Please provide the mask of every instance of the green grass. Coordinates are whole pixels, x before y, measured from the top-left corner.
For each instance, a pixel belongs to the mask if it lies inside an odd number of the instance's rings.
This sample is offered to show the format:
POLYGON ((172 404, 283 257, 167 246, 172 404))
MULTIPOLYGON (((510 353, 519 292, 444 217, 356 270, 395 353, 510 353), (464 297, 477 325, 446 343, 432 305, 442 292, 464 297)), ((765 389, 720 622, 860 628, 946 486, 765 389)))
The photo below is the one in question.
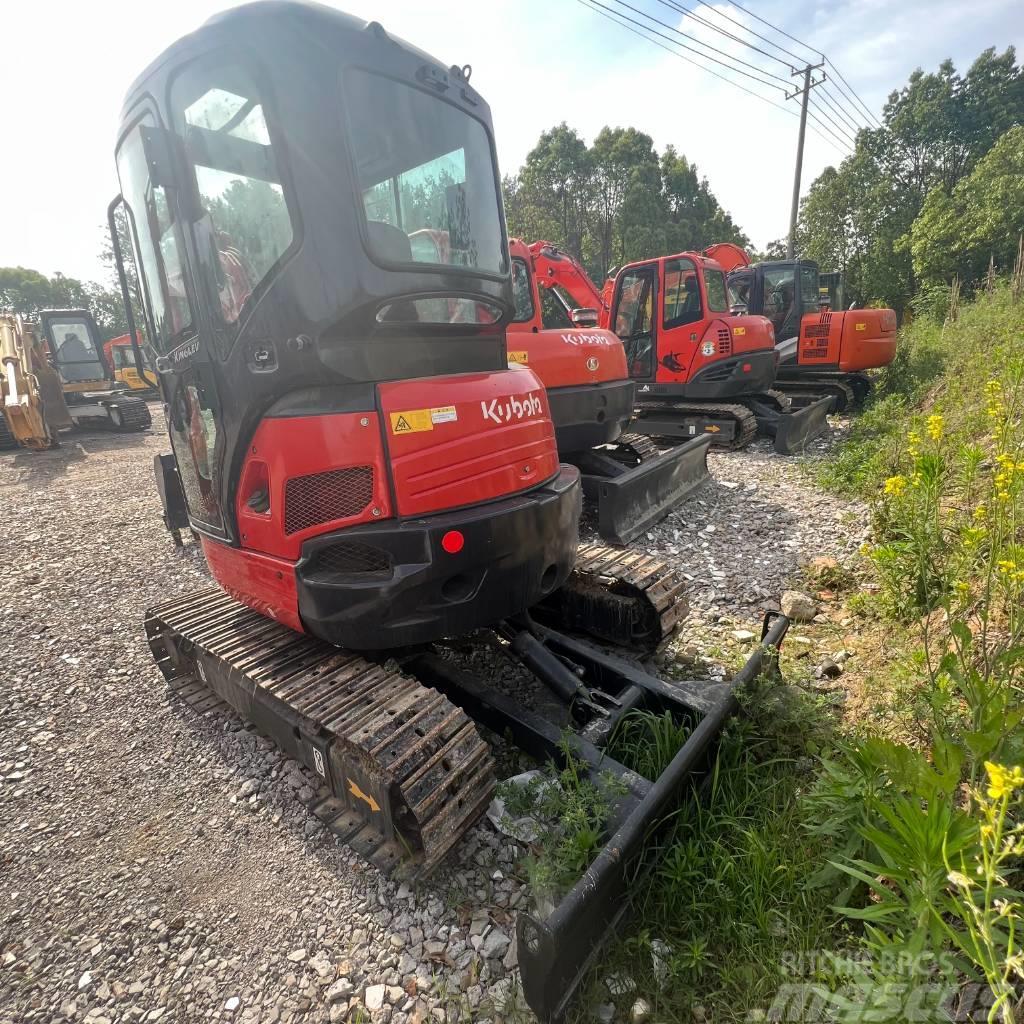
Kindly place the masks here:
POLYGON ((1009 286, 999 283, 991 294, 981 293, 974 302, 962 307, 955 323, 944 323, 929 316, 922 316, 900 332, 895 361, 877 376, 875 395, 854 423, 850 436, 818 473, 820 484, 839 493, 874 496, 886 478, 894 474, 907 448, 909 431, 920 430, 925 416, 936 408, 944 415, 949 433, 969 442, 985 434, 985 381, 1009 375, 1009 368, 1019 355, 1024 334, 1024 303, 1014 303, 1009 286))

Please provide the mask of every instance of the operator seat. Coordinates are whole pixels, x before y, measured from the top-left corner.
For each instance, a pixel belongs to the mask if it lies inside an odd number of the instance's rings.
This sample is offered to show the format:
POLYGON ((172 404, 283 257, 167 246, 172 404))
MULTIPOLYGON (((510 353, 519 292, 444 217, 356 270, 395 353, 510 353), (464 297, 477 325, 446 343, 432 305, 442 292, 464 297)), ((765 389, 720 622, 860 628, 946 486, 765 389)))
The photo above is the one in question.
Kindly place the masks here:
MULTIPOLYGON (((413 263, 413 258, 410 237, 398 227, 378 220, 368 220, 367 225, 371 251, 377 257, 393 263, 413 263)), ((404 300, 387 305, 387 322, 419 322, 419 316, 415 303, 410 300, 404 300)))

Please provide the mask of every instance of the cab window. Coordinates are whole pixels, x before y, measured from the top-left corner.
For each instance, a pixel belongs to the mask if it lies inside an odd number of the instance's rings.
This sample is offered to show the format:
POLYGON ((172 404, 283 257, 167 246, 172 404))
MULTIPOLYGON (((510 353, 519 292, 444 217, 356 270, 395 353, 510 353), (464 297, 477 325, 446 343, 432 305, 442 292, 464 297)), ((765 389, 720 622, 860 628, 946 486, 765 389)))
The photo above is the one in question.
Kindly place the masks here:
POLYGON ((106 373, 88 322, 83 319, 69 316, 65 317, 50 317, 47 321, 52 347, 53 360, 61 377, 66 383, 105 379, 106 373))
POLYGON ((697 322, 703 319, 699 282, 696 268, 692 260, 684 258, 665 262, 665 274, 664 327, 671 328, 697 322))
POLYGON ((781 267, 765 269, 764 278, 764 315, 771 321, 777 337, 784 337, 783 331, 787 323, 792 321, 796 298, 796 285, 794 264, 781 267))
POLYGON ((250 74, 237 65, 221 64, 209 67, 193 66, 176 79, 171 95, 177 131, 182 135, 201 207, 207 219, 207 241, 213 258, 205 263, 208 286, 215 292, 213 304, 226 324, 237 322, 251 297, 292 245, 295 235, 261 96, 250 74))
POLYGON ((459 267, 494 274, 506 272, 508 255, 503 233, 493 158, 488 133, 482 122, 453 104, 420 89, 368 71, 353 68, 344 76, 344 99, 349 118, 349 138, 354 159, 371 255, 382 264, 418 264, 446 268, 459 267), (417 243, 417 239, 429 240, 430 244, 417 243))
POLYGON ((534 307, 531 281, 529 271, 525 261, 520 258, 513 258, 512 265, 513 291, 515 307, 514 322, 528 322, 534 318, 534 307))
POLYGON ((557 329, 570 328, 574 326, 569 315, 566 302, 554 287, 550 289, 542 289, 540 295, 542 326, 546 329, 557 329))
POLYGON ((147 114, 139 120, 120 146, 116 160, 121 189, 131 228, 146 310, 154 345, 158 351, 165 352, 172 348, 175 340, 191 326, 193 318, 186 285, 182 256, 181 233, 167 189, 152 184, 142 140, 142 129, 156 127, 153 117, 147 114))
POLYGON ((718 270, 705 268, 704 275, 708 306, 709 311, 716 312, 728 312, 728 298, 724 272, 718 270))
POLYGON ((802 314, 818 313, 820 306, 819 289, 819 275, 816 267, 801 265, 800 270, 800 291, 802 314))

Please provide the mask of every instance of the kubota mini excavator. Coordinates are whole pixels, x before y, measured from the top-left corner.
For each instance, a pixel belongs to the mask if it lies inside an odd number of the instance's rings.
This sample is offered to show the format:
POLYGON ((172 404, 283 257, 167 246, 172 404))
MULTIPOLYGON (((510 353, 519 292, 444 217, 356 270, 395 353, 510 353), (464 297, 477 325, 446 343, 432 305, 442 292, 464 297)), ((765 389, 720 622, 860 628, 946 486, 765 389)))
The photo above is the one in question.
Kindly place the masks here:
MULTIPOLYGON (((647 436, 626 433, 633 415, 636 385, 628 373, 622 342, 614 333, 596 326, 597 310, 570 310, 571 321, 582 326, 545 328, 537 277, 550 263, 543 251, 536 254, 522 240, 510 239, 515 310, 508 332, 509 359, 514 363, 531 367, 547 391, 560 457, 580 468, 585 495, 597 504, 598 530, 605 540, 625 546, 662 518, 707 479, 707 450, 711 437, 702 437, 660 453, 647 436)), ((660 589, 663 581, 651 581, 660 589)))
POLYGON ((895 356, 897 341, 895 311, 886 308, 846 310, 821 307, 821 283, 818 265, 810 260, 782 260, 752 264, 743 249, 731 243, 720 243, 705 249, 705 254, 717 260, 727 272, 733 307, 769 317, 773 324, 779 358, 776 386, 799 404, 816 401, 826 394, 833 397, 836 411, 841 412, 864 400, 872 387, 871 379, 864 371, 889 365, 895 356))
MULTIPOLYGON (((470 67, 446 67, 382 29, 322 5, 276 0, 225 11, 167 49, 141 75, 128 93, 116 146, 116 161, 143 294, 147 337, 155 350, 173 455, 156 463, 168 521, 196 530, 217 587, 165 602, 147 614, 146 629, 153 654, 172 691, 200 711, 225 700, 323 780, 313 811, 327 827, 382 869, 428 870, 439 863, 491 800, 495 769, 477 721, 543 760, 568 763, 608 793, 611 815, 595 858, 550 914, 522 911, 517 922, 519 962, 526 999, 542 1021, 561 1021, 572 993, 627 907, 629 889, 676 801, 691 787, 743 684, 772 666, 789 622, 779 615, 766 620, 763 644, 729 683, 664 682, 631 662, 532 622, 528 609, 569 580, 576 554, 581 494, 578 469, 559 463, 546 392, 531 368, 509 368, 505 330, 515 306, 489 107, 470 83, 470 67), (562 701, 562 714, 539 714, 438 653, 438 644, 474 632, 533 672, 562 701), (615 760, 605 748, 619 723, 637 708, 669 713, 694 727, 664 772, 648 779, 615 760), (423 229, 447 232, 447 252, 412 243, 423 229)), ((607 589, 590 582, 599 609, 607 589)))
POLYGON ((774 390, 777 359, 772 325, 763 316, 730 316, 724 272, 716 261, 693 251, 624 265, 601 292, 574 258, 547 242, 535 242, 530 248, 541 265, 538 283, 567 294, 572 302, 596 308, 598 323, 613 330, 624 341, 631 376, 637 383, 638 410, 631 431, 676 441, 709 432, 717 446, 743 448, 759 431, 774 438, 776 452, 784 454, 799 452, 825 429, 830 403, 816 402, 794 412, 787 397, 774 390))

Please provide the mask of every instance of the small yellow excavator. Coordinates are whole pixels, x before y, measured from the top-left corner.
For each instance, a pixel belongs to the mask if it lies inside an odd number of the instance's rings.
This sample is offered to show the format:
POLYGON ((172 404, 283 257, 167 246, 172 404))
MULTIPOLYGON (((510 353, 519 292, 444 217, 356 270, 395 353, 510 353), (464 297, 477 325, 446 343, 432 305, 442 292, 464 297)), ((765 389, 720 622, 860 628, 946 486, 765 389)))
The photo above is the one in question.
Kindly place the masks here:
POLYGON ((115 379, 102 354, 97 326, 89 311, 81 310, 44 310, 35 323, 13 314, 0 314, 0 363, 2 367, 2 415, 0 419, 0 450, 23 446, 34 451, 57 446, 61 430, 77 428, 131 432, 147 429, 152 423, 148 405, 115 379))

